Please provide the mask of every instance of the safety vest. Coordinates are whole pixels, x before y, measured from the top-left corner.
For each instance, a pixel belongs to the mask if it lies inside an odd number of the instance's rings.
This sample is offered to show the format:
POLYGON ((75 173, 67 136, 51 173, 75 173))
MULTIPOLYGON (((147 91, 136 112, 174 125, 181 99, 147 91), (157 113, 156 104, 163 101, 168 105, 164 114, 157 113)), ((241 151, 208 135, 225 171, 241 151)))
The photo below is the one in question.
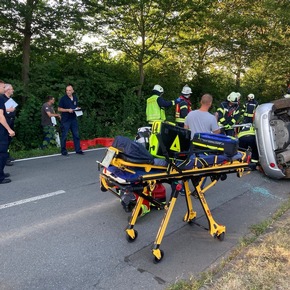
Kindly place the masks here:
MULTIPOLYGON (((255 128, 252 126, 248 127, 243 127, 241 131, 239 132, 237 138, 238 136, 238 140, 239 139, 243 137, 246 137, 255 136, 255 128)), ((255 160, 252 156, 251 161, 251 162, 256 163, 260 160, 256 159, 255 160)), ((252 146, 254 146, 253 144, 252 146)), ((256 148, 256 145, 255 146, 256 148)))
POLYGON ((166 117, 164 109, 159 107, 157 100, 159 96, 158 95, 154 95, 147 99, 146 114, 146 120, 151 124, 155 121, 165 121, 166 119, 166 117))
POLYGON ((243 129, 239 132, 238 137, 238 138, 242 138, 242 137, 251 135, 255 135, 255 128, 252 126, 248 127, 243 127, 243 129))
POLYGON ((178 104, 176 105, 175 116, 175 122, 178 123, 184 123, 185 121, 185 117, 187 116, 180 116, 180 111, 184 109, 188 110, 187 111, 187 115, 191 110, 191 102, 187 99, 182 96, 179 97, 183 100, 178 104))

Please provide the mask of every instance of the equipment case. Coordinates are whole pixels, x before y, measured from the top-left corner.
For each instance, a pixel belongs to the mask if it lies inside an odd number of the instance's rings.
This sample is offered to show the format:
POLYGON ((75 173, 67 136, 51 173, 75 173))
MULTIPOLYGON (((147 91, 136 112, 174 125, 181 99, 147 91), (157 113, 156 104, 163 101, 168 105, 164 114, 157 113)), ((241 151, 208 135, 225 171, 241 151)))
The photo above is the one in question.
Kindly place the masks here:
POLYGON ((171 158, 175 157, 176 153, 189 151, 190 147, 191 138, 191 134, 190 130, 182 128, 178 126, 173 123, 159 121, 155 121, 152 125, 152 131, 149 140, 149 150, 150 154, 156 157, 160 158, 164 158, 166 157, 171 158))
POLYGON ((232 137, 221 134, 205 133, 195 133, 193 138, 192 140, 193 144, 195 147, 211 149, 211 150, 215 150, 223 152, 224 154, 230 157, 235 155, 237 152, 239 146, 239 142, 237 138, 232 137))

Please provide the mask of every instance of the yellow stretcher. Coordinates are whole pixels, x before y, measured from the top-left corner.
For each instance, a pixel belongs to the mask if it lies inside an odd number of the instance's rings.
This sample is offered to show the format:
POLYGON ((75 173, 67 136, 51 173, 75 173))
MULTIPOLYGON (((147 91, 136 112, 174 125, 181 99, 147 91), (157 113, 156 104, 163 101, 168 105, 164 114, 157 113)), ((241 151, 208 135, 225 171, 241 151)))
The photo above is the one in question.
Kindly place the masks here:
POLYGON ((214 219, 204 196, 205 192, 215 185, 220 180, 225 180, 228 174, 234 173, 241 177, 251 171, 249 163, 250 155, 248 151, 238 151, 235 156, 228 157, 220 153, 193 154, 182 160, 178 159, 172 159, 166 163, 164 162, 160 165, 149 163, 141 163, 124 157, 121 151, 114 147, 109 147, 103 160, 99 164, 99 170, 102 169, 100 176, 101 191, 109 191, 118 196, 120 190, 133 192, 138 195, 138 200, 132 212, 130 220, 126 230, 127 241, 132 242, 136 240, 138 233, 134 228, 136 222, 143 202, 145 200, 149 201, 159 209, 165 209, 164 216, 155 239, 152 251, 154 258, 154 262, 157 263, 162 260, 164 253, 160 248, 161 243, 163 238, 182 185, 180 183, 182 180, 185 191, 185 197, 187 209, 183 219, 185 222, 192 223, 198 214, 193 209, 189 182, 191 181, 194 188, 196 196, 199 200, 207 217, 209 226, 208 228, 210 235, 222 241, 225 235, 226 227, 217 223, 214 219), (161 203, 154 199, 151 195, 156 183, 167 183, 171 185, 172 191, 169 201, 165 204, 161 203))

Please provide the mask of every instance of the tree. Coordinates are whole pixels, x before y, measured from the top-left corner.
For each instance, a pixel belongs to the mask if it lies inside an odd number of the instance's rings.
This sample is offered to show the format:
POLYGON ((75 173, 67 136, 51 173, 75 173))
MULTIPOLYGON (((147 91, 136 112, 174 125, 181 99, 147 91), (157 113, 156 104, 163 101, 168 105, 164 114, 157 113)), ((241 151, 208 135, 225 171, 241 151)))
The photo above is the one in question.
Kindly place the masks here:
POLYGON ((145 0, 106 0, 104 1, 84 1, 87 5, 87 9, 92 11, 95 6, 102 3, 102 18, 100 19, 93 15, 96 23, 95 27, 102 28, 102 36, 108 44, 110 48, 125 53, 127 58, 139 66, 139 82, 138 95, 140 96, 145 77, 144 72, 144 66, 160 56, 162 49, 168 45, 179 28, 179 24, 182 20, 183 14, 182 8, 188 1, 172 0, 163 0, 159 1, 145 0))
POLYGON ((69 38, 72 26, 81 26, 82 21, 81 17, 82 15, 79 1, 59 0, 28 0, 24 1, 18 0, 2 0, 0 11, 0 39, 5 49, 12 49, 16 47, 22 50, 22 81, 26 87, 29 82, 30 58, 32 45, 36 46, 41 45, 47 49, 53 44, 54 46, 65 43, 67 45, 73 42, 69 38))

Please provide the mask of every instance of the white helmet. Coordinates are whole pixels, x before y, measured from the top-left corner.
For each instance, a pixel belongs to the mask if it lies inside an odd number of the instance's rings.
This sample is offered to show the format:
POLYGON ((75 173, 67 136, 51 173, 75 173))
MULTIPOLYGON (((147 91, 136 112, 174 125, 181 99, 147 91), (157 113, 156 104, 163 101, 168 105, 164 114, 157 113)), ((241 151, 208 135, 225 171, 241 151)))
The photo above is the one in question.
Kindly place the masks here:
POLYGON ((238 102, 238 94, 234 92, 231 92, 227 97, 227 99, 229 102, 236 103, 238 102))
POLYGON ((186 84, 183 88, 181 93, 187 97, 189 97, 190 94, 192 94, 192 92, 191 88, 187 85, 186 84))
POLYGON ((285 93, 284 98, 290 98, 290 94, 286 94, 285 93))
POLYGON ((164 92, 163 88, 159 85, 155 85, 153 89, 154 90, 160 93, 163 93, 164 92))
POLYGON ((252 93, 248 95, 248 99, 253 100, 255 98, 254 93, 253 95, 252 93))
POLYGON ((241 97, 241 93, 237 92, 236 94, 237 94, 238 101, 239 101, 241 97))

